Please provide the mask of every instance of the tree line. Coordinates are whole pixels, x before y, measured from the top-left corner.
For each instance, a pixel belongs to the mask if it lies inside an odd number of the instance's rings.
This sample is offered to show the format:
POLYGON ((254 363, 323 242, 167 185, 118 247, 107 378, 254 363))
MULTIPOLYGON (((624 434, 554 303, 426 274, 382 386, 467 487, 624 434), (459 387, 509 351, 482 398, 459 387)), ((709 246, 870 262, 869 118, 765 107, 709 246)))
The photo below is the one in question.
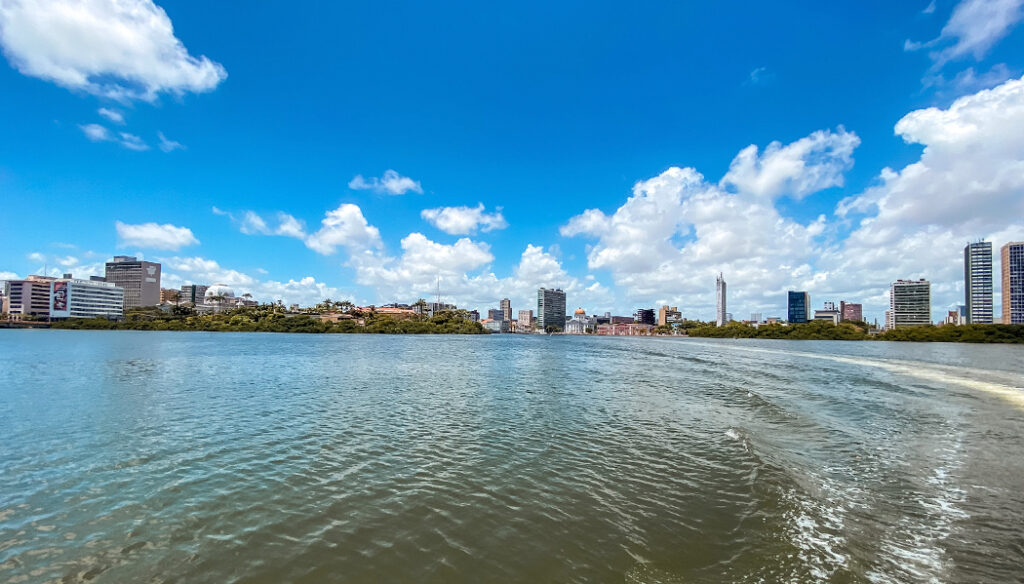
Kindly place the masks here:
POLYGON ((345 315, 351 317, 334 322, 322 320, 314 313, 290 314, 280 305, 267 304, 254 307, 239 307, 216 314, 198 315, 190 306, 173 306, 168 312, 156 307, 128 309, 123 320, 115 321, 99 318, 54 321, 50 328, 61 329, 115 330, 157 330, 180 331, 324 333, 430 334, 484 334, 488 332, 481 324, 472 320, 466 310, 441 311, 430 317, 422 315, 406 318, 399 318, 371 311, 352 310, 345 315))

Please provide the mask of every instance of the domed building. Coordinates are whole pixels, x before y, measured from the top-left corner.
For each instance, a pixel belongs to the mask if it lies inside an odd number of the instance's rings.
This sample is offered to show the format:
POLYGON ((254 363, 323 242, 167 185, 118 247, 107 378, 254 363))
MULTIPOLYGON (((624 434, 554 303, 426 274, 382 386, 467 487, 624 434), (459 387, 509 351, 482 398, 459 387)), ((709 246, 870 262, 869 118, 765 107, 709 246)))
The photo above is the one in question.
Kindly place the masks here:
POLYGON ((233 301, 235 297, 234 291, 226 285, 217 283, 208 288, 204 296, 204 303, 214 303, 218 302, 225 303, 229 301, 233 301))
POLYGON ((195 307, 196 311, 202 314, 215 314, 238 307, 245 306, 258 306, 257 302, 251 299, 251 295, 246 294, 241 297, 236 297, 233 289, 227 285, 222 283, 211 285, 204 294, 203 304, 195 307))
POLYGON ((567 322, 564 330, 565 334, 585 334, 588 327, 588 321, 585 310, 582 308, 578 308, 574 313, 574 317, 567 322))

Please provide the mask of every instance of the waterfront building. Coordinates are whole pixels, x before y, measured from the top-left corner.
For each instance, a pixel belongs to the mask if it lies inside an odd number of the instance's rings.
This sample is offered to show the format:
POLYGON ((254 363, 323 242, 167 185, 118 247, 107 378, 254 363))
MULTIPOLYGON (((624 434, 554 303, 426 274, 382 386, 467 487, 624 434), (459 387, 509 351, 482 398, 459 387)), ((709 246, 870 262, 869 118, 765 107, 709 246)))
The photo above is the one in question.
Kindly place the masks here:
POLYGON ((574 313, 573 317, 566 323, 565 332, 567 334, 574 334, 581 335, 586 333, 588 326, 588 320, 584 308, 578 308, 574 313))
MULTIPOLYGON (((224 284, 215 284, 206 288, 202 302, 194 305, 195 310, 201 314, 216 314, 239 307, 250 306, 257 306, 258 302, 249 298, 248 294, 236 298, 234 291, 228 286, 224 284)), ((292 305, 290 312, 299 312, 298 305, 292 305)), ((411 314, 415 313, 410 310, 405 310, 411 314)), ((372 309, 379 311, 385 309, 372 309)))
POLYGON ((19 320, 27 316, 39 318, 49 317, 50 309, 50 283, 56 278, 37 275, 29 275, 23 280, 7 280, 4 284, 4 294, 7 313, 11 319, 19 320))
POLYGON ((863 315, 862 304, 856 303, 848 303, 844 301, 840 301, 840 312, 842 321, 850 321, 863 322, 863 315))
POLYGON ((788 291, 788 322, 792 324, 799 324, 806 323, 810 320, 811 308, 809 293, 802 291, 788 291))
POLYGON ((115 256, 112 261, 105 263, 105 279, 124 290, 124 311, 132 308, 158 305, 160 301, 161 264, 153 262, 141 261, 132 256, 115 256))
POLYGON ((660 326, 670 325, 681 322, 683 321, 681 312, 679 311, 677 307, 663 306, 659 310, 657 324, 660 326))
POLYGON ((654 326, 649 324, 633 323, 633 322, 628 323, 604 324, 596 326, 595 333, 600 336, 643 336, 652 334, 654 326))
POLYGON ((891 284, 890 295, 890 314, 887 314, 887 329, 931 324, 930 283, 924 279, 919 280, 899 280, 891 284))
POLYGON ((834 303, 826 303, 826 308, 823 310, 815 310, 813 318, 816 321, 828 321, 835 325, 838 325, 840 321, 840 312, 834 309, 834 303), (831 304, 832 309, 827 308, 831 304))
POLYGON ((1002 324, 1024 324, 1024 242, 1010 242, 1001 247, 1002 275, 1002 324))
POLYGON ((475 322, 479 322, 480 320, 480 313, 476 310, 472 310, 468 312, 470 319, 474 321, 475 322))
POLYGON ((520 329, 529 328, 533 326, 533 319, 534 319, 532 310, 518 310, 518 326, 520 329))
POLYGON ((564 291, 560 289, 539 288, 538 293, 537 326, 542 330, 547 330, 547 327, 551 326, 555 327, 558 331, 564 330, 566 315, 566 295, 564 291))
POLYGON ((656 321, 656 318, 654 309, 646 309, 642 308, 635 310, 634 315, 633 322, 643 324, 655 325, 656 321))
POLYGON ((122 318, 124 313, 124 290, 113 283, 104 281, 75 279, 68 274, 63 278, 50 281, 50 319, 79 318, 105 318, 113 320, 122 318))
POLYGON ((726 297, 726 283, 721 272, 716 281, 716 322, 717 326, 722 326, 732 319, 727 318, 726 297))
POLYGON ((499 321, 506 320, 503 315, 505 314, 503 310, 499 308, 499 309, 488 309, 488 315, 487 319, 490 320, 499 321))
POLYGON ((493 333, 508 333, 510 330, 510 322, 502 319, 495 320, 491 319, 486 319, 481 322, 485 329, 493 333))
POLYGON ((752 313, 751 312, 750 321, 754 323, 758 323, 762 322, 762 313, 752 313))
POLYGON ((991 324, 993 320, 993 289, 992 246, 991 242, 980 241, 967 244, 964 249, 964 269, 966 317, 968 324, 991 324))
POLYGON ((191 285, 181 285, 180 292, 179 304, 188 304, 195 305, 204 303, 206 291, 210 288, 206 285, 189 284, 191 285))
POLYGON ((506 298, 500 300, 499 306, 503 314, 503 319, 507 321, 512 321, 512 311, 510 299, 506 298))
POLYGON ((627 324, 634 323, 635 318, 630 316, 611 316, 609 323, 612 324, 627 324))

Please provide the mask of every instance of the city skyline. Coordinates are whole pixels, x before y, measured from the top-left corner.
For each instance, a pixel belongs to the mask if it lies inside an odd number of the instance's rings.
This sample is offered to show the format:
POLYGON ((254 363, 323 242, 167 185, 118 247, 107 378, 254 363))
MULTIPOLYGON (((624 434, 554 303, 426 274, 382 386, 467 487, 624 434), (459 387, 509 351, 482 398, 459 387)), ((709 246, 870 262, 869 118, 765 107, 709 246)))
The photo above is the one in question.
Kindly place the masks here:
MULTIPOLYGON (((513 307, 532 305, 538 287, 563 288, 573 303, 596 313, 630 314, 638 307, 677 306, 686 318, 715 319, 715 274, 726 274, 731 312, 784 315, 787 290, 807 291, 813 298, 860 302, 866 320, 883 319, 891 281, 925 278, 932 283, 931 321, 964 302, 962 248, 981 237, 996 247, 1024 239, 1024 183, 1003 171, 1021 163, 1024 89, 1020 10, 977 11, 978 2, 885 6, 854 15, 829 5, 812 11, 752 5, 729 24, 751 31, 715 60, 698 59, 701 43, 721 35, 723 25, 709 7, 648 6, 614 13, 558 7, 550 15, 558 34, 541 23, 512 19, 488 24, 487 34, 504 41, 525 35, 538 41, 511 55, 495 51, 459 11, 437 8, 400 15, 406 33, 383 49, 373 36, 387 33, 381 7, 325 8, 324 23, 339 18, 366 32, 343 44, 309 45, 329 30, 282 27, 283 44, 271 58, 255 59, 233 31, 264 25, 271 17, 262 10, 125 2, 151 17, 155 52, 127 43, 120 58, 86 64, 77 59, 111 24, 137 33, 139 24, 116 10, 100 19, 70 21, 72 44, 53 43, 60 6, 50 2, 22 3, 0 13, 3 102, 11 113, 0 149, 0 186, 8 201, 24 201, 46 213, 39 221, 0 218, 0 279, 45 275, 104 276, 103 263, 119 254, 162 263, 165 288, 225 283, 265 301, 310 304, 329 297, 363 305, 434 298, 438 280, 446 302, 481 311, 508 297, 513 307), (762 51, 766 33, 790 35, 789 47, 762 51), (843 68, 842 80, 814 83, 826 66, 843 68), (588 41, 595 28, 611 28, 609 47, 588 41), (444 23, 447 39, 425 33, 419 22, 444 23), (840 17, 846 25, 838 38, 823 34, 840 17), (315 76, 289 66, 299 61, 324 70, 315 76), (688 22, 701 24, 689 36, 674 34, 688 22), (264 67, 274 68, 274 87, 267 83, 264 67), (458 50, 472 41, 479 55, 458 50)), ((1002 304, 999 257, 992 257, 994 315, 1002 304)))

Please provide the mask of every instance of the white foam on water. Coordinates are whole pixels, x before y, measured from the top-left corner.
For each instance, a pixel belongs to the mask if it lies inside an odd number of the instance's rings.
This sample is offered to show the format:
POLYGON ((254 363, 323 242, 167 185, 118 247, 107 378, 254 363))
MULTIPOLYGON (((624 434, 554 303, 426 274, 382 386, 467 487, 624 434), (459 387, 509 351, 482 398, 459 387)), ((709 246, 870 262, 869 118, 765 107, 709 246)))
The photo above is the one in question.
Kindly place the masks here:
POLYGON ((864 366, 872 366, 892 372, 926 381, 957 386, 995 396, 1008 402, 1019 408, 1024 410, 1024 387, 1014 386, 982 379, 988 372, 981 370, 965 368, 954 368, 930 363, 861 357, 852 357, 810 352, 791 351, 712 343, 695 343, 690 340, 690 344, 737 350, 744 352, 786 355, 826 360, 842 363, 864 366), (969 372, 975 374, 973 377, 964 375, 969 372))

